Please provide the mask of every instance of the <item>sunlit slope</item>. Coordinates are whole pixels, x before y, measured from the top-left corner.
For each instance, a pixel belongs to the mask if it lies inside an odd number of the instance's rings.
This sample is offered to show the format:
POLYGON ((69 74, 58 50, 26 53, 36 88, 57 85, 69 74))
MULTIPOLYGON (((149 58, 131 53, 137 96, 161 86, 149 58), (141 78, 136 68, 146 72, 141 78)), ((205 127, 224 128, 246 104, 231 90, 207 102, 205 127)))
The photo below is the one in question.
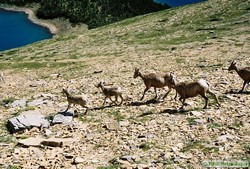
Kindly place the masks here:
POLYGON ((230 39, 230 37, 235 38, 242 35, 247 35, 241 37, 241 41, 249 41, 250 25, 249 21, 250 15, 250 2, 246 0, 229 1, 217 0, 211 0, 206 2, 162 11, 129 19, 117 23, 91 30, 87 32, 76 32, 63 36, 56 37, 50 40, 43 41, 20 48, 2 52, 1 61, 1 68, 11 68, 8 63, 15 64, 13 67, 30 67, 23 62, 37 62, 37 67, 49 67, 47 66, 57 67, 64 66, 62 62, 71 60, 73 61, 95 57, 128 57, 127 53, 134 52, 138 55, 142 55, 146 54, 151 55, 174 49, 178 45, 190 44, 198 42, 209 42, 209 40, 219 40, 226 37, 230 39), (50 65, 42 63, 50 61, 50 65), (52 63, 56 61, 58 63, 52 63))

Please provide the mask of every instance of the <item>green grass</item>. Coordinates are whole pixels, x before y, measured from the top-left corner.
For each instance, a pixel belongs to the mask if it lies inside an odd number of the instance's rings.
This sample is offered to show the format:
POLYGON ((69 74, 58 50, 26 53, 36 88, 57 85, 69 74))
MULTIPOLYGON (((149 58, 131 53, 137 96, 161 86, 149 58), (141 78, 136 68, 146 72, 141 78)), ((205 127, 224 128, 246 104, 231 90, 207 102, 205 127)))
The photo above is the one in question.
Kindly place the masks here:
POLYGON ((8 134, 6 135, 1 135, 0 138, 0 143, 8 143, 6 144, 13 142, 13 136, 8 134))
POLYGON ((188 121, 189 125, 195 125, 196 124, 195 120, 196 118, 191 117, 187 117, 186 120, 188 121))
POLYGON ((144 151, 147 151, 156 146, 156 143, 152 142, 147 142, 142 144, 138 147, 144 151))
POLYGON ((194 149, 197 149, 204 153, 218 153, 219 149, 218 147, 214 146, 208 146, 204 145, 207 143, 203 141, 192 141, 187 144, 186 145, 186 146, 182 148, 181 152, 186 152, 190 151, 194 149))
POLYGON ((120 121, 124 120, 126 117, 126 116, 122 114, 118 111, 111 111, 113 112, 108 113, 112 115, 115 120, 119 122, 120 121))
POLYGON ((13 142, 14 136, 10 134, 7 132, 6 123, 8 121, 4 120, 2 120, 4 121, 0 123, 0 143, 4 143, 8 144, 13 142))
POLYGON ((71 64, 70 62, 46 62, 32 61, 34 62, 30 61, 32 62, 20 62, 8 63, 6 62, 0 63, 0 70, 8 69, 12 69, 13 71, 13 69, 20 70, 26 69, 30 70, 35 69, 48 68, 55 69, 68 66, 68 65, 72 65, 71 64))
POLYGON ((16 100, 14 97, 8 97, 10 98, 6 98, 0 101, 0 105, 4 106, 12 103, 16 100))
POLYGON ((102 166, 96 168, 98 169, 118 169, 120 167, 113 165, 109 165, 111 166, 102 166))
POLYGON ((7 169, 21 169, 23 167, 15 165, 11 165, 6 168, 7 169))
POLYGON ((4 53, 6 55, 12 55, 17 54, 19 50, 17 49, 14 49, 10 50, 4 53))
POLYGON ((218 128, 222 127, 222 125, 218 123, 211 123, 207 125, 207 127, 213 129, 214 128, 218 128))

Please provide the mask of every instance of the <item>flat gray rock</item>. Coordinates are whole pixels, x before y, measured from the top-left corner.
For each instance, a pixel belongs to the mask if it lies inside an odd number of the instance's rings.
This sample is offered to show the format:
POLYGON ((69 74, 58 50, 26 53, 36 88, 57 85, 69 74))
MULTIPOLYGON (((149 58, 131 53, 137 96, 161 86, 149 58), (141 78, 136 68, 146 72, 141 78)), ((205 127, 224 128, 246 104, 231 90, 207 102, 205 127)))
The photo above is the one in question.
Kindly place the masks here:
POLYGON ((56 114, 53 119, 52 124, 60 124, 71 125, 73 120, 74 113, 68 112, 62 112, 57 114, 56 114))
POLYGON ((14 133, 25 129, 29 129, 33 127, 45 127, 45 128, 49 127, 49 123, 47 119, 45 119, 45 116, 44 116, 37 111, 27 111, 29 112, 24 112, 24 113, 18 116, 12 118, 8 120, 6 125, 8 129, 11 133, 14 133))
POLYGON ((30 102, 29 101, 27 105, 33 107, 44 104, 47 102, 42 99, 37 99, 35 100, 34 100, 30 102))
POLYGON ((26 102, 28 102, 24 99, 19 99, 21 100, 15 100, 12 104, 11 102, 11 107, 14 107, 12 108, 20 106, 21 107, 25 107, 26 106, 26 102))

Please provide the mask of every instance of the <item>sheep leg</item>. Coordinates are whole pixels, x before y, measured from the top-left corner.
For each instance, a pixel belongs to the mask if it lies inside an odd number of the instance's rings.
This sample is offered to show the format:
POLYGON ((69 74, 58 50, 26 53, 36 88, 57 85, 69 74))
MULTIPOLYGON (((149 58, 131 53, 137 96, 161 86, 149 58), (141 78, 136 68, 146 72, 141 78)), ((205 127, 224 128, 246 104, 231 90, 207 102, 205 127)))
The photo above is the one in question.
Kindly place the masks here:
POLYGON ((104 106, 106 102, 107 96, 106 96, 104 100, 103 105, 104 106))
POLYGON ((177 99, 178 93, 176 92, 174 99, 175 101, 177 99))
POLYGON ((185 104, 185 98, 181 98, 181 96, 179 100, 182 102, 182 105, 180 109, 183 109, 185 104))
POLYGON ((203 94, 199 94, 205 99, 205 106, 202 108, 205 109, 207 108, 208 101, 208 97, 204 94, 206 93, 201 93, 203 94))
POLYGON ((155 86, 154 89, 156 95, 154 99, 157 99, 158 95, 157 94, 157 88, 155 86))
POLYGON ((115 102, 114 100, 115 105, 117 105, 118 95, 115 96, 115 102))
POLYGON ((84 114, 85 115, 86 115, 89 108, 86 106, 82 106, 86 108, 86 110, 84 114))
POLYGON ((213 96, 219 106, 221 106, 221 105, 217 97, 213 92, 208 89, 208 91, 207 92, 213 96))
POLYGON ((68 103, 67 109, 64 111, 66 113, 70 107, 71 105, 71 103, 68 103))
MULTIPOLYGON (((164 95, 163 100, 167 97, 170 92, 171 92, 172 88, 169 88, 168 92, 164 95)), ((176 98, 175 97, 175 99, 176 99, 176 98)))
POLYGON ((145 94, 149 89, 149 87, 146 87, 142 96, 140 100, 143 100, 145 94))
POLYGON ((119 95, 121 99, 121 101, 119 105, 121 105, 122 104, 124 99, 123 99, 122 95, 119 95))
POLYGON ((246 84, 247 84, 247 81, 244 81, 242 89, 238 92, 241 93, 242 93, 244 89, 246 84))

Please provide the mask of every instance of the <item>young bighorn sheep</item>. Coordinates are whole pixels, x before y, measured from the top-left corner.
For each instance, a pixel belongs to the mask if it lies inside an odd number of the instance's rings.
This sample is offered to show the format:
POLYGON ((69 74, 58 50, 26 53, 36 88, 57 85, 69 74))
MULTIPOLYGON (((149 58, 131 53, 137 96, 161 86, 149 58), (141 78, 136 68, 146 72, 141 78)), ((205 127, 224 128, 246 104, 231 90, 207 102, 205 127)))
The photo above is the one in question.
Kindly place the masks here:
POLYGON ((238 92, 243 92, 244 89, 246 84, 248 84, 250 81, 250 67, 240 68, 236 66, 236 61, 232 61, 230 67, 229 66, 228 71, 235 70, 238 74, 243 80, 244 81, 243 86, 241 90, 238 92))
POLYGON ((71 104, 83 106, 81 107, 86 108, 86 110, 84 114, 87 114, 87 112, 89 108, 87 106, 87 99, 80 95, 73 95, 69 93, 67 89, 63 89, 63 94, 64 92, 67 98, 68 104, 68 106, 67 109, 63 112, 67 112, 71 105, 71 104))
POLYGON ((175 88, 177 93, 180 95, 180 99, 178 99, 182 102, 182 106, 181 109, 183 109, 185 102, 186 99, 189 98, 194 97, 198 95, 201 95, 205 100, 205 106, 202 108, 205 109, 207 108, 208 101, 208 97, 206 95, 206 93, 208 93, 212 95, 215 99, 218 105, 220 106, 220 103, 217 97, 209 88, 209 84, 206 80, 202 79, 192 82, 177 82, 176 76, 172 73, 170 73, 170 80, 173 87, 174 88, 175 88))
MULTIPOLYGON (((140 72, 138 68, 135 68, 134 76, 133 76, 134 78, 141 77, 144 82, 144 83, 146 87, 144 90, 144 92, 140 100, 143 100, 145 93, 152 87, 154 87, 155 95, 156 93, 155 100, 158 96, 157 95, 157 88, 162 88, 166 86, 168 86, 169 90, 168 91, 164 96, 163 98, 164 100, 171 91, 172 89, 170 82, 170 74, 168 73, 165 74, 155 73, 144 74, 140 72)), ((177 94, 175 97, 176 98, 177 94)))
POLYGON ((107 97, 108 98, 114 103, 117 105, 118 95, 121 99, 121 101, 119 105, 121 105, 124 99, 123 99, 122 95, 122 91, 121 87, 111 86, 104 86, 105 82, 101 81, 96 87, 98 88, 100 87, 102 91, 105 96, 105 98, 103 104, 103 106, 106 102, 107 97), (114 101, 110 98, 113 96, 115 96, 115 101, 114 101))

